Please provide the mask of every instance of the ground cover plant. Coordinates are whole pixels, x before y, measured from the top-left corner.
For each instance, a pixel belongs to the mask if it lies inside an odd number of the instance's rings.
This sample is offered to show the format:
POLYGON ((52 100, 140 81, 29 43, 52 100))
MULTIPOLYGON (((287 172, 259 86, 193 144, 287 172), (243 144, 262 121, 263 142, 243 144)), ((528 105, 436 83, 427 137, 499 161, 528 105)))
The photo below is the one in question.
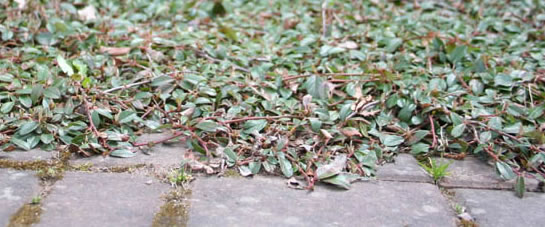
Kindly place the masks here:
POLYGON ((351 181, 373 176, 376 163, 391 160, 396 153, 407 152, 423 157, 439 155, 449 158, 462 158, 470 153, 493 161, 500 176, 506 179, 517 178, 517 191, 524 191, 524 177, 543 180, 545 169, 545 101, 545 32, 545 1, 538 0, 352 1, 331 0, 323 1, 259 1, 227 0, 221 1, 127 0, 123 1, 101 0, 48 1, 0 0, 0 148, 5 150, 41 148, 45 150, 62 149, 85 156, 97 154, 129 158, 142 151, 147 152, 154 144, 182 137, 193 152, 186 155, 193 169, 203 169, 211 173, 232 166, 244 176, 260 173, 282 174, 286 177, 301 176, 307 180, 304 187, 311 188, 317 180, 349 189, 351 181), (173 135, 162 140, 143 144, 134 142, 138 134, 169 130, 173 135))

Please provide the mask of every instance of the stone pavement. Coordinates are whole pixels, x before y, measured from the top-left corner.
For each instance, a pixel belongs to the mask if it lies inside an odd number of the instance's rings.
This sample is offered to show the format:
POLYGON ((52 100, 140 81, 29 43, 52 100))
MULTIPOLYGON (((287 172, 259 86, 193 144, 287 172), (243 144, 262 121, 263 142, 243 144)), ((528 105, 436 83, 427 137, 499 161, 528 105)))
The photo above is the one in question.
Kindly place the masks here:
MULTIPOLYGON (((471 219, 480 226, 542 226, 545 219, 543 213, 545 194, 536 192, 528 192, 523 199, 517 198, 512 190, 514 182, 504 182, 496 176, 494 168, 474 158, 453 162, 449 168, 451 175, 436 185, 410 154, 399 154, 394 161, 378 168, 376 180, 354 183, 351 190, 341 190, 319 183, 313 192, 288 188, 283 177, 259 176, 244 178, 237 175, 219 178, 199 176, 185 189, 172 187, 166 178, 168 173, 181 162, 185 149, 182 143, 156 146, 151 155, 139 154, 133 158, 122 159, 98 157, 68 160, 68 165, 44 170, 24 170, 24 164, 39 160, 49 163, 58 158, 55 154, 42 151, 18 152, 0 152, 0 226, 61 226, 456 226, 460 224, 460 218, 471 219), (41 212, 30 212, 34 217, 25 217, 29 212, 23 212, 28 205, 36 208, 41 212), (44 177, 44 171, 62 175, 61 179, 44 177), (20 162, 14 170, 9 162, 20 162), (40 204, 29 205, 33 201, 40 204)), ((528 191, 542 191, 536 181, 527 181, 528 191)))

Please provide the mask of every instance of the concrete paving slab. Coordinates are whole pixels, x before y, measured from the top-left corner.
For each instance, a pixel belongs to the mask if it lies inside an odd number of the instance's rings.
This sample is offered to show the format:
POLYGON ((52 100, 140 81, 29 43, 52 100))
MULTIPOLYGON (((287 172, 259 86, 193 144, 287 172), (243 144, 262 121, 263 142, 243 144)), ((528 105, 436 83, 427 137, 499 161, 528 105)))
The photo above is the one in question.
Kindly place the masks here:
POLYGON ((514 192, 509 191, 493 190, 465 189, 454 189, 456 201, 466 207, 471 215, 481 227, 523 226, 528 227, 536 227, 545 225, 545 216, 543 212, 545 201, 545 194, 541 193, 535 193, 529 192, 521 199, 515 196, 514 192))
POLYGON ((150 226, 156 213, 163 202, 161 198, 162 193, 168 192, 169 186, 155 181, 149 185, 152 178, 121 173, 95 173, 67 172, 63 179, 54 185, 51 193, 43 202, 41 220, 36 226, 77 226, 81 227, 126 226, 150 226))
POLYGON ((317 186, 313 192, 291 189, 286 186, 286 180, 281 178, 261 177, 256 177, 252 179, 240 178, 210 178, 199 178, 192 184, 192 196, 189 214, 188 226, 455 226, 455 217, 446 200, 441 194, 438 188, 432 184, 420 183, 378 181, 354 183, 351 190, 338 190, 322 185, 317 186))
MULTIPOLYGON (((99 155, 87 158, 76 157, 69 162, 73 165, 92 164, 96 167, 113 167, 130 166, 142 164, 157 167, 179 167, 187 148, 183 142, 170 142, 168 143, 158 144, 154 146, 148 154, 141 152, 136 153, 136 157, 126 158, 121 158, 99 155)), ((155 141, 169 136, 171 134, 165 133, 158 133, 156 134, 147 134, 139 137, 138 142, 144 142, 155 141)))
POLYGON ((39 195, 39 180, 35 177, 33 172, 23 171, 18 171, 6 169, 0 169, 0 226, 7 226, 12 215, 17 212, 17 210, 25 204, 31 202, 33 197, 39 195))
MULTIPOLYGON (((447 170, 451 174, 440 181, 439 185, 446 188, 464 188, 487 189, 495 189, 510 190, 514 188, 515 180, 505 181, 497 174, 493 166, 475 157, 467 157, 462 160, 444 160, 450 162, 451 162, 447 170)), ((528 178, 525 180, 527 191, 540 191, 538 180, 528 178)))
POLYGON ((0 151, 0 159, 4 159, 16 161, 46 161, 52 159, 54 156, 55 151, 46 151, 39 149, 31 149, 33 150, 25 151, 17 150, 8 152, 2 151, 0 151))
POLYGON ((394 160, 396 161, 392 163, 387 163, 377 168, 377 179, 382 180, 390 181, 411 182, 421 182, 432 183, 433 181, 431 177, 420 167, 416 159, 412 155, 408 154, 399 154, 394 160))

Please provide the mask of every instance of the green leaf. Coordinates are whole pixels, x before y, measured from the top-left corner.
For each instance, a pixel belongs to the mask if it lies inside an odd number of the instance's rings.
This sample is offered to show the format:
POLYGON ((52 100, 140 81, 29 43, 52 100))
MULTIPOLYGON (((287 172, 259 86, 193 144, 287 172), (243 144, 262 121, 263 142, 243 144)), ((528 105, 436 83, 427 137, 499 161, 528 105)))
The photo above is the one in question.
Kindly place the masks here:
POLYGON ((198 152, 203 155, 207 155, 207 154, 206 150, 202 147, 197 139, 192 139, 191 142, 191 146, 193 149, 193 150, 198 152))
POLYGON ((331 177, 338 174, 345 168, 347 160, 347 156, 345 154, 341 154, 341 155, 336 156, 334 160, 331 163, 324 165, 319 166, 316 171, 316 175, 319 179, 323 179, 331 177))
POLYGON ((42 33, 38 33, 35 38, 38 43, 42 45, 49 46, 54 44, 57 43, 57 39, 54 37, 52 33, 48 32, 40 32, 42 33))
POLYGON ((306 82, 303 85, 307 92, 309 94, 315 99, 323 99, 327 98, 327 93, 326 84, 324 80, 319 76, 314 75, 312 76, 307 78, 306 82))
POLYGON ((87 72, 88 70, 87 65, 86 65, 82 62, 78 60, 74 60, 72 63, 77 70, 79 74, 85 77, 86 75, 87 77, 87 72))
POLYGON ((348 116, 353 113, 353 112, 351 108, 352 104, 346 104, 342 106, 340 110, 339 116, 342 121, 345 121, 348 116))
POLYGON ((496 162, 496 171, 499 173, 500 177, 506 180, 509 180, 515 178, 516 176, 512 169, 507 163, 501 161, 497 161, 499 162, 496 162))
POLYGON ((163 75, 164 76, 159 76, 153 79, 151 85, 157 87, 173 83, 174 81, 174 79, 172 77, 163 75))
POLYGON ((394 38, 389 40, 387 46, 385 47, 385 51, 391 53, 398 49, 401 45, 403 42, 403 40, 399 38, 394 38))
POLYGON ((54 141, 54 136, 51 134, 44 134, 40 135, 40 140, 45 144, 49 144, 54 141))
POLYGON ((113 115, 112 117, 110 110, 104 109, 98 108, 100 109, 95 109, 93 110, 97 112, 101 115, 109 119, 113 119, 113 115))
POLYGON ((9 113, 11 111, 15 104, 15 102, 7 102, 3 104, 2 105, 0 109, 0 112, 5 113, 9 113))
POLYGON ((336 186, 347 190, 351 188, 351 183, 349 179, 346 175, 342 174, 339 174, 332 177, 325 179, 320 180, 326 183, 332 184, 336 186))
POLYGON ((240 166, 238 167, 240 175, 244 177, 252 175, 252 173, 249 167, 247 166, 240 166))
POLYGON ((136 156, 136 153, 133 152, 129 150, 125 149, 117 149, 119 150, 115 150, 110 153, 110 156, 122 158, 128 158, 136 156))
POLYGON ((31 132, 32 132, 38 128, 39 124, 38 122, 30 121, 32 122, 28 122, 20 126, 18 133, 21 135, 25 135, 31 132))
POLYGON ((44 86, 40 84, 38 85, 33 86, 31 96, 32 103, 36 103, 41 97, 42 96, 44 91, 43 87, 44 86))
POLYGON ((20 89, 15 92, 16 94, 20 94, 23 95, 21 94, 30 95, 32 92, 32 88, 23 88, 25 89, 20 89))
POLYGON ((227 147, 225 148, 224 148, 223 152, 226 156, 228 159, 228 161, 234 164, 238 160, 238 156, 231 148, 227 147))
POLYGON ((98 128, 100 126, 101 122, 100 116, 99 115, 97 111, 92 111, 91 114, 91 118, 94 125, 94 126, 98 128))
POLYGON ((516 195, 520 198, 524 198, 523 197, 526 190, 525 187, 525 181, 523 176, 522 175, 518 175, 516 180, 515 187, 515 191, 516 195))
POLYGON ((259 161, 255 162, 251 162, 249 163, 249 167, 251 171, 252 174, 258 174, 260 171, 262 163, 259 161))
POLYGON ((542 106, 537 106, 533 108, 530 109, 528 114, 528 118, 532 120, 534 120, 540 117, 542 117, 545 109, 545 105, 540 105, 542 106))
POLYGON ((480 81, 475 79, 471 79, 473 80, 470 80, 469 85, 472 91, 475 95, 479 95, 483 93, 484 89, 484 84, 480 81))
POLYGON ((8 83, 12 82, 14 77, 12 76, 14 75, 8 74, 3 74, 1 75, 0 76, 0 81, 4 82, 8 82, 8 83))
POLYGON ((425 130, 419 130, 415 132, 414 133, 408 140, 407 143, 408 145, 412 145, 420 141, 427 136, 430 132, 431 131, 425 130))
POLYGON ((26 142, 18 138, 14 137, 13 136, 10 140, 10 142, 21 148, 25 150, 29 150, 31 149, 30 144, 29 144, 26 142))
POLYGON ((235 30, 228 26, 220 25, 219 30, 222 33, 228 38, 233 41, 237 42, 238 41, 237 34, 235 30))
POLYGON ((320 131, 322 125, 322 121, 316 118, 309 118, 310 126, 311 124, 311 129, 315 132, 319 132, 319 129, 320 131))
POLYGON ((224 16, 227 12, 225 8, 222 3, 222 1, 215 1, 214 5, 210 13, 211 18, 215 18, 219 16, 224 16))
POLYGON ((73 69, 64 58, 60 55, 58 55, 56 59, 57 59, 57 62, 62 71, 68 75, 68 76, 72 76, 74 74, 74 70, 73 69))
POLYGON ((423 143, 418 143, 411 146, 411 153, 415 155, 423 154, 428 153, 430 146, 430 145, 423 143))
POLYGON ((203 131, 210 132, 216 132, 216 131, 220 126, 219 124, 213 121, 207 120, 206 120, 198 123, 195 127, 203 131))
POLYGON ((132 121, 137 117, 135 112, 131 111, 122 111, 119 115, 118 120, 120 124, 123 124, 128 123, 132 121))
POLYGON ((451 120, 454 126, 457 126, 463 123, 463 118, 459 115, 454 112, 451 112, 450 115, 451 120))
POLYGON ((503 127, 502 120, 500 117, 492 117, 488 122, 488 126, 491 128, 498 130, 502 130, 503 127))
POLYGON ((482 132, 479 136, 479 139, 481 143, 485 143, 489 142, 492 137, 492 133, 489 131, 484 131, 486 132, 482 132))
POLYGON ((386 135, 381 138, 380 138, 382 143, 386 146, 388 146, 392 147, 397 146, 404 142, 404 138, 400 136, 394 135, 386 135))
POLYGON ((530 159, 530 163, 534 166, 538 166, 543 163, 545 163, 545 153, 541 152, 536 154, 530 159))
POLYGON ((464 45, 460 46, 458 46, 450 53, 449 58, 451 62, 451 63, 455 64, 460 61, 461 61, 464 56, 466 56, 468 47, 464 45))
POLYGON ((255 132, 259 132, 264 129, 267 125, 267 121, 265 120, 249 120, 244 123, 244 133, 250 134, 251 133, 255 132))
POLYGON ((281 170, 284 176, 287 178, 291 177, 293 174, 293 170, 292 165, 290 161, 286 159, 284 153, 280 152, 278 152, 277 155, 280 167, 281 167, 281 170))
POLYGON ((19 101, 23 106, 27 108, 31 108, 32 106, 32 98, 31 100, 30 96, 26 95, 25 96, 21 96, 19 97, 19 101))
POLYGON ((85 77, 82 82, 82 84, 81 82, 82 87, 87 89, 91 87, 93 83, 92 82, 90 78, 89 77, 85 77))
POLYGON ((40 137, 38 136, 32 136, 28 138, 27 139, 27 144, 28 144, 30 149, 31 149, 37 146, 40 141, 40 137))
POLYGON ((336 47, 328 45, 325 45, 320 48, 320 54, 322 57, 326 57, 332 55, 338 54, 346 51, 346 49, 338 47, 336 47))
POLYGON ((509 87, 513 86, 513 82, 511 77, 509 75, 503 74, 499 74, 494 77, 494 85, 497 86, 502 86, 509 87))
POLYGON ((460 137, 464 132, 466 128, 466 125, 464 124, 460 124, 456 126, 452 129, 451 134, 454 138, 460 137))
POLYGON ((58 88, 54 87, 49 87, 44 90, 44 96, 48 98, 55 99, 59 99, 61 95, 61 94, 58 88))

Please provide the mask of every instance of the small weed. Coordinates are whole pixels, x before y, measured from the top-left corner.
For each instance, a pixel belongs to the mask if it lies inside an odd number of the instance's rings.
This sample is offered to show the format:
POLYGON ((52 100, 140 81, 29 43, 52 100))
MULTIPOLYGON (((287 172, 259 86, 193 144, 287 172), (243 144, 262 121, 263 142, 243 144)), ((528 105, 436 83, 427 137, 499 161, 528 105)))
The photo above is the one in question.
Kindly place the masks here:
POLYGON ((450 175, 450 174, 447 170, 447 169, 452 162, 445 162, 441 161, 440 164, 437 160, 429 158, 428 157, 429 163, 429 164, 420 163, 420 164, 432 177, 435 183, 436 183, 440 180, 446 176, 450 175))
POLYGON ((465 208, 459 204, 457 203, 455 204, 454 205, 454 209, 457 215, 458 214, 462 214, 465 210, 465 208))
POLYGON ((174 170, 170 173, 168 178, 171 184, 174 185, 180 185, 184 186, 185 183, 189 182, 194 179, 193 178, 190 171, 187 170, 187 166, 185 162, 183 162, 182 161, 181 168, 174 170))
POLYGON ((36 196, 32 198, 31 204, 36 205, 41 203, 41 198, 40 196, 36 196))
POLYGON ((64 170, 56 166, 52 166, 54 167, 49 167, 45 169, 41 169, 37 171, 37 176, 43 179, 58 179, 62 178, 64 170))

